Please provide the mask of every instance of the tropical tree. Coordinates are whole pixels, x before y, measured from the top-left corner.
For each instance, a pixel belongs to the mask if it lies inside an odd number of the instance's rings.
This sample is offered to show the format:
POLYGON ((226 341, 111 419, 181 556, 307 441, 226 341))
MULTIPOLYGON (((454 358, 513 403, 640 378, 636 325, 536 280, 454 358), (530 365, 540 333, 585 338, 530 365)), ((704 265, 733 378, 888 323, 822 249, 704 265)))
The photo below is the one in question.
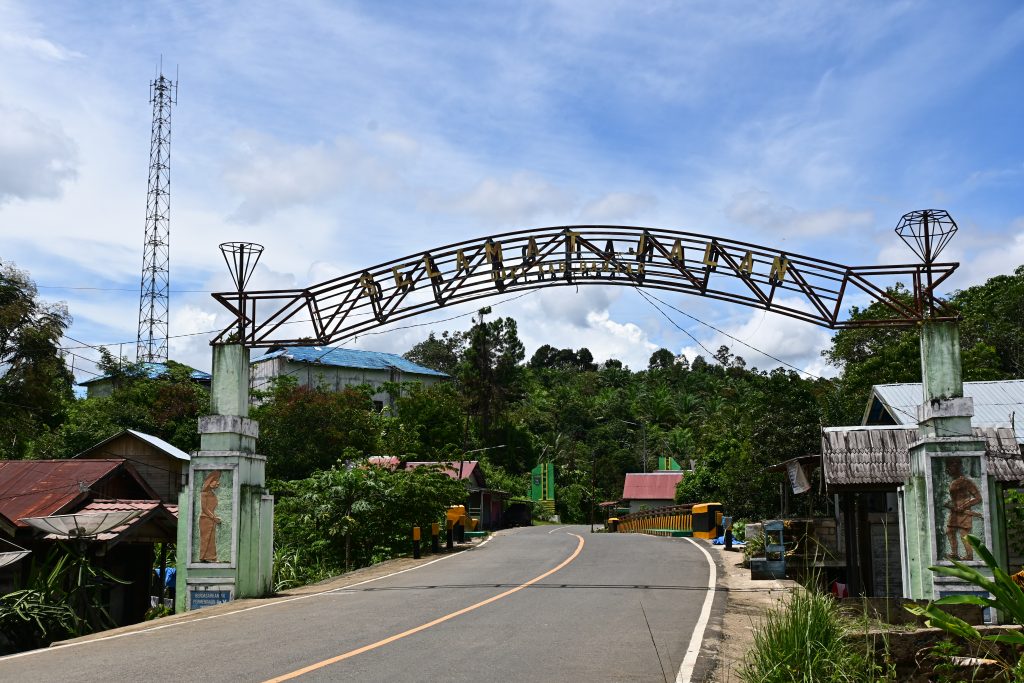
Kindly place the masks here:
POLYGON ((490 322, 484 322, 483 317, 491 311, 488 307, 480 310, 480 321, 470 329, 468 339, 468 345, 458 370, 458 375, 462 389, 468 401, 470 411, 477 416, 480 435, 486 443, 490 443, 494 435, 494 427, 502 413, 523 396, 525 389, 525 371, 521 364, 525 357, 525 350, 518 336, 516 321, 511 318, 498 318, 490 322))
POLYGON ((63 420, 65 408, 72 398, 73 377, 61 357, 60 340, 71 321, 66 305, 46 303, 39 299, 36 287, 27 273, 16 268, 13 264, 0 260, 0 458, 21 458, 31 453, 31 440, 58 427, 63 420))
POLYGON ((37 438, 33 451, 38 457, 68 457, 126 429, 132 429, 156 436, 187 452, 197 450, 199 446, 198 417, 209 411, 209 395, 206 389, 191 378, 192 368, 173 361, 167 361, 165 371, 154 378, 143 364, 116 359, 103 348, 99 367, 113 384, 110 395, 69 402, 65 420, 52 435, 37 438))
POLYGON ((378 453, 379 427, 374 418, 369 387, 346 388, 340 391, 299 386, 294 377, 285 376, 275 382, 269 392, 260 396, 262 402, 249 412, 260 424, 260 452, 267 456, 267 474, 269 478, 287 480, 308 478, 318 471, 332 467, 348 447, 362 455, 378 453))
POLYGON ((439 338, 432 331, 426 340, 419 342, 403 355, 407 359, 426 367, 454 376, 457 370, 467 343, 467 334, 459 331, 454 332, 444 331, 439 338))

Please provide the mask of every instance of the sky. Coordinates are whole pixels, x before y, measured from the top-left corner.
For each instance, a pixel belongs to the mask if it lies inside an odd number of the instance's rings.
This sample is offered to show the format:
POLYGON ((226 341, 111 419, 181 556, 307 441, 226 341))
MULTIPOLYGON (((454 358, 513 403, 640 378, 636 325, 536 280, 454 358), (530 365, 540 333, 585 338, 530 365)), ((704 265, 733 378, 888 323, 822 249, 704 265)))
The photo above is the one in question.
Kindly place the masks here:
MULTIPOLYGON (((301 287, 440 245, 522 228, 596 223, 652 226, 738 239, 851 265, 906 263, 915 258, 892 231, 904 213, 923 208, 947 209, 961 228, 943 258, 962 262, 948 291, 974 285, 1024 265, 1024 7, 1014 2, 745 2, 554 0, 523 2, 26 2, 0 1, 0 258, 30 273, 45 300, 66 302, 74 320, 65 342, 80 380, 93 376, 100 343, 134 359, 152 118, 148 87, 158 68, 180 80, 171 141, 170 358, 204 369, 210 367, 209 332, 227 326, 231 318, 208 293, 232 288, 217 245, 232 240, 261 242, 265 250, 250 287, 301 287)), ((664 315, 629 288, 560 286, 494 306, 493 315, 514 316, 529 356, 540 344, 590 349, 599 361, 614 357, 639 370, 660 346, 692 358, 724 343, 759 369, 788 364, 814 374, 835 374, 820 356, 830 331, 763 311, 682 294, 658 294, 676 308, 664 315)), ((477 301, 403 321, 349 345, 402 354, 432 331, 469 328, 477 301)))

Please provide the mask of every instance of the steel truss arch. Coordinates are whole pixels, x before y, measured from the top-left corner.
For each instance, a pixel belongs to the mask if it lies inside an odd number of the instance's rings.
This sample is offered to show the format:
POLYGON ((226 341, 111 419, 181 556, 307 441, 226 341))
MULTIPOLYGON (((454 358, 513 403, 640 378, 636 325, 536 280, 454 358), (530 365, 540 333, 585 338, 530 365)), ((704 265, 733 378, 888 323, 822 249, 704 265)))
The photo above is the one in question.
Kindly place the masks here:
POLYGON ((850 266, 731 239, 665 229, 624 226, 579 225, 541 228, 508 232, 419 252, 301 289, 222 292, 212 294, 237 319, 211 343, 239 342, 251 348, 305 344, 326 345, 354 337, 393 322, 453 305, 496 295, 557 286, 608 285, 649 288, 702 296, 778 313, 830 329, 867 326, 908 327, 926 320, 955 320, 955 312, 934 293, 960 264, 925 262, 898 265, 850 266), (876 320, 851 320, 842 316, 852 298, 864 295, 890 308, 893 317, 876 320), (885 288, 898 280, 908 281, 914 298, 909 304, 888 294, 885 288))

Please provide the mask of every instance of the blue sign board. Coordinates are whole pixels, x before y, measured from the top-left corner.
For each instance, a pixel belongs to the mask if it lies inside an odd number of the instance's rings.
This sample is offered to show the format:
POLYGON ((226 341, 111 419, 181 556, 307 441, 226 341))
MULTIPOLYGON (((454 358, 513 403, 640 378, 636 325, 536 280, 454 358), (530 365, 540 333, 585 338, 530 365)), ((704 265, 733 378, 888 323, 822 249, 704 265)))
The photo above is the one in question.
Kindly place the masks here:
POLYGON ((192 590, 190 593, 190 604, 189 609, 193 610, 224 603, 231 601, 231 590, 192 590))

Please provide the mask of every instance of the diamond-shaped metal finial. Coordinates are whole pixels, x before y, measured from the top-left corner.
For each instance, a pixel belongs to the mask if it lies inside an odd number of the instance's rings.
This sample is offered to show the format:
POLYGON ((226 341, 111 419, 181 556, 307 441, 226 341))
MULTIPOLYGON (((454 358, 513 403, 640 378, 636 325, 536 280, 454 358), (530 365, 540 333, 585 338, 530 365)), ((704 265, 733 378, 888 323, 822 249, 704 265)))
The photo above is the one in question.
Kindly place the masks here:
POLYGON ((243 292, 252 274, 264 248, 261 244, 247 242, 227 242, 219 245, 232 277, 237 292, 243 292))
POLYGON ((957 224, 946 210, 925 209, 911 212, 904 215, 894 230, 908 246, 926 263, 932 263, 958 230, 957 224))

